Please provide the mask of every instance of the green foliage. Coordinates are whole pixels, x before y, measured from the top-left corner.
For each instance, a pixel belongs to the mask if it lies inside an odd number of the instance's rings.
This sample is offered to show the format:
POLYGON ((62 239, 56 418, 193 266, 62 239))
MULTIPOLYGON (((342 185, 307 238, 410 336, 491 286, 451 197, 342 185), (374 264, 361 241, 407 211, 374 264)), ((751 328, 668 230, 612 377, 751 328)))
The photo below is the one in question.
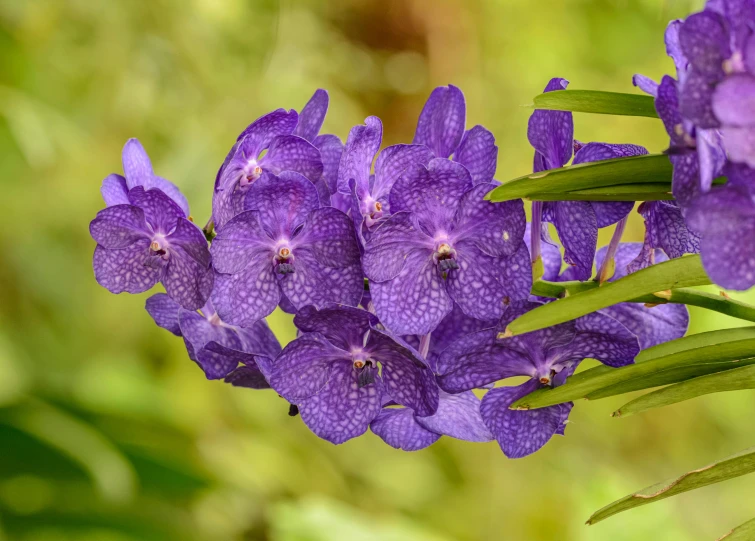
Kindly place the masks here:
POLYGON ((533 108, 538 109, 557 110, 611 115, 659 118, 655 109, 653 97, 639 94, 631 94, 590 90, 568 90, 544 93, 537 96, 533 99, 533 108))
POLYGON ((742 524, 718 539, 717 541, 750 541, 755 538, 755 519, 754 519, 742 524))

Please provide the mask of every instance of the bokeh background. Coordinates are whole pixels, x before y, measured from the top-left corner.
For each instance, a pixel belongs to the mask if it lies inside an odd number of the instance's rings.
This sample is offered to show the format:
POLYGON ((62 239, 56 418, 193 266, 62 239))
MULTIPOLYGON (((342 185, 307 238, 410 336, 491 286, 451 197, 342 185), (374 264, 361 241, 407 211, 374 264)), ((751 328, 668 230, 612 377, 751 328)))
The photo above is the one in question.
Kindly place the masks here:
MULTIPOLYGON (((752 445, 754 400, 751 392, 721 394, 623 420, 608 416, 623 398, 577 404, 568 431, 531 457, 507 461, 495 443, 473 444, 445 438, 427 450, 409 454, 393 450, 371 434, 337 447, 314 437, 273 392, 255 392, 208 381, 187 357, 181 341, 155 326, 143 308, 146 296, 111 295, 95 283, 91 267, 93 245, 86 226, 102 206, 98 188, 106 174, 120 171, 120 149, 128 137, 138 136, 150 153, 158 173, 176 182, 188 196, 197 222, 208 219, 214 174, 239 131, 256 118, 275 107, 300 108, 318 86, 329 90, 332 104, 323 130, 346 138, 349 128, 373 113, 383 118, 386 144, 411 141, 418 113, 433 86, 454 83, 466 92, 469 126, 481 122, 495 133, 500 149, 497 178, 506 180, 529 172, 532 154, 526 139, 527 105, 553 75, 569 78, 572 87, 634 92, 630 78, 635 71, 657 78, 673 69, 662 48, 666 22, 696 9, 702 2, 645 0, 349 0, 0 0, 0 465, 0 539, 17 541, 256 540, 294 541, 603 540, 711 540, 752 516, 753 479, 743 478, 626 513, 589 528, 583 523, 592 511, 629 492, 752 445)), ((584 141, 633 142, 660 152, 668 141, 659 121, 576 114, 576 137, 584 141)), ((694 311, 691 333, 742 324, 725 316, 694 311)), ((270 324, 284 343, 292 338, 291 317, 275 313, 270 324)), ((641 240, 642 220, 634 214, 626 238, 641 240)))

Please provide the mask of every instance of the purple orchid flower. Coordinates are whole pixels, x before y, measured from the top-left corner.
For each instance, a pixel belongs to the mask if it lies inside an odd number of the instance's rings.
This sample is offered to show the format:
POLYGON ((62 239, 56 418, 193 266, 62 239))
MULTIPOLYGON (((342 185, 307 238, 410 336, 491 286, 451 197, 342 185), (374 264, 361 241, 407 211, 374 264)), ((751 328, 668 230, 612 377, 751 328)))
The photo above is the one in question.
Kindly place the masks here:
POLYGON ((700 253, 705 271, 715 283, 727 289, 745 290, 755 285, 755 260, 749 247, 755 244, 755 170, 744 164, 728 163, 725 169, 728 180, 726 185, 713 187, 708 193, 700 195, 692 202, 687 214, 687 219, 691 227, 701 233, 700 253))
POLYGON ((371 297, 380 321, 389 329, 400 335, 422 335, 431 332, 451 310, 455 300, 466 314, 479 319, 497 319, 511 300, 527 298, 531 285, 531 273, 528 268, 526 247, 522 240, 525 228, 525 217, 521 200, 495 204, 482 200, 493 184, 485 183, 473 186, 471 175, 462 165, 446 159, 436 158, 426 168, 420 164, 407 169, 394 185, 389 198, 392 215, 372 233, 366 243, 363 264, 365 272, 370 281, 371 297))
POLYGON ((158 282, 162 282, 169 296, 186 309, 193 310, 201 308, 207 300, 213 287, 213 275, 207 242, 201 230, 186 218, 183 210, 167 195, 157 188, 146 189, 140 185, 129 190, 127 197, 128 203, 115 204, 100 211, 90 225, 90 234, 97 243, 94 253, 93 263, 96 281, 113 293, 140 293, 148 290, 158 282))
POLYGON ((328 94, 323 90, 317 90, 299 116, 295 110, 278 109, 261 117, 248 126, 238 137, 217 173, 213 195, 213 220, 216 228, 220 228, 233 217, 243 211, 243 201, 250 187, 265 173, 279 174, 284 171, 292 171, 300 173, 316 185, 322 184, 323 164, 320 152, 313 142, 323 145, 333 145, 332 139, 316 141, 316 137, 323 122, 328 105, 328 94))
POLYGON ((286 170, 279 177, 267 172, 250 187, 243 206, 243 211, 220 228, 211 248, 216 276, 216 286, 212 293, 212 300, 221 318, 232 325, 247 326, 270 314, 281 301, 283 295, 296 310, 311 304, 318 306, 333 302, 357 306, 364 288, 359 249, 351 221, 347 215, 332 207, 320 207, 316 186, 300 174, 286 170))
POLYGON ((435 88, 425 104, 419 118, 413 142, 414 145, 423 145, 430 149, 436 158, 450 158, 467 168, 474 184, 492 182, 496 170, 498 150, 493 134, 480 124, 465 132, 466 114, 466 106, 464 96, 460 89, 452 85, 447 86, 435 88))
MULTIPOLYGON (((370 426, 371 430, 390 446, 407 451, 419 450, 427 447, 445 435, 457 439, 475 442, 491 441, 493 436, 483 423, 480 413, 480 400, 471 390, 456 394, 450 394, 440 390, 438 408, 434 415, 423 417, 418 415, 411 408, 398 407, 394 404, 386 404, 370 426)), ((456 303, 453 309, 430 335, 419 337, 409 337, 408 342, 419 344, 419 352, 433 371, 442 352, 457 339, 470 333, 495 326, 497 321, 481 321, 467 316, 456 303)))
POLYGON ((167 195, 182 211, 185 218, 190 216, 188 200, 173 183, 155 174, 149 157, 139 140, 132 138, 127 141, 122 152, 122 159, 125 177, 117 174, 112 174, 104 179, 101 188, 102 197, 108 207, 123 204, 129 204, 128 191, 140 185, 145 190, 157 188, 167 195))
POLYGON ((340 305, 329 305, 319 310, 312 306, 300 309, 293 321, 301 333, 298 338, 286 346, 273 364, 270 385, 284 398, 298 407, 304 422, 316 435, 337 445, 362 434, 378 414, 384 400, 389 400, 412 409, 422 416, 433 415, 438 408, 438 391, 431 370, 411 347, 379 328, 377 317, 359 308, 340 305))
POLYGON ((432 157, 432 151, 423 145, 411 145, 401 144, 388 147, 381 151, 375 165, 375 175, 370 174, 373 161, 379 150, 382 139, 382 124, 379 118, 373 116, 366 119, 364 125, 355 126, 350 132, 341 160, 338 172, 338 192, 351 195, 351 210, 357 233, 363 241, 365 232, 371 229, 390 213, 389 194, 395 182, 408 167, 417 164, 427 165, 432 157))
MULTIPOLYGON (((552 223, 556 228, 565 252, 564 258, 569 265, 576 267, 578 280, 590 279, 597 243, 598 229, 612 225, 626 218, 633 207, 633 202, 556 201, 552 202, 537 202, 533 203, 533 232, 542 237, 541 220, 552 223)), ((535 151, 533 168, 535 172, 563 167, 568 163, 576 147, 573 164, 577 164, 647 154, 647 150, 641 146, 626 144, 611 144, 594 142, 586 144, 575 142, 573 136, 573 121, 572 112, 537 110, 530 117, 528 127, 528 138, 535 151)), ((558 91, 566 88, 568 81, 555 77, 547 85, 544 92, 558 91)), ((532 260, 534 264, 540 257, 540 238, 532 237, 532 260)))
POLYGON ((228 325, 221 320, 209 301, 200 312, 184 309, 167 295, 159 293, 149 297, 146 302, 146 309, 157 325, 184 339, 189 356, 204 372, 208 379, 222 379, 234 385, 257 389, 269 388, 268 380, 273 360, 281 351, 280 344, 263 319, 248 328, 244 328, 228 325))
POLYGON ((563 434, 568 416, 573 404, 563 404, 530 411, 513 411, 508 408, 513 402, 540 387, 561 385, 583 359, 594 358, 607 365, 615 367, 631 364, 640 349, 637 337, 616 320, 603 314, 595 313, 553 327, 508 338, 497 338, 512 320, 540 304, 531 302, 517 302, 512 305, 496 327, 470 334, 456 341, 441 355, 438 365, 438 383, 445 392, 458 393, 487 385, 508 377, 526 376, 531 379, 520 386, 492 388, 482 399, 481 414, 485 425, 495 437, 507 458, 518 458, 526 456, 538 450, 555 434, 563 434))

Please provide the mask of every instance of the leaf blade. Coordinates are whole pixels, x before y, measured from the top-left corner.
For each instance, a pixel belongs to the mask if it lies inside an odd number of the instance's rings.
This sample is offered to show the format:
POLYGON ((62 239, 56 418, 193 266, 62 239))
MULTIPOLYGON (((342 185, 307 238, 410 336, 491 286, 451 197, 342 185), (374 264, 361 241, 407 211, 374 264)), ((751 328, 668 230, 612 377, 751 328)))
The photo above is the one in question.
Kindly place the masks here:
POLYGON ((653 97, 644 95, 590 90, 565 90, 556 92, 549 92, 538 95, 533 100, 534 107, 538 109, 555 110, 624 116, 635 116, 653 118, 658 118, 653 97))
POLYGON ((718 539, 717 541, 750 541, 755 538, 755 518, 738 526, 718 539))

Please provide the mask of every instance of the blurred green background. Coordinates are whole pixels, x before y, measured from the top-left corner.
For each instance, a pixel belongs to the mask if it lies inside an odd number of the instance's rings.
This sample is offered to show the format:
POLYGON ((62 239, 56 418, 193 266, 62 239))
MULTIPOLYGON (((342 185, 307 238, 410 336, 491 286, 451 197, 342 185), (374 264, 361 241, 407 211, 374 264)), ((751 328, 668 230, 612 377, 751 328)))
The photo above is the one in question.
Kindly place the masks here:
MULTIPOLYGON (((160 174, 176 182, 189 198, 197 223, 208 219, 213 176, 237 134, 254 119, 275 107, 300 108, 318 86, 329 89, 332 104, 323 130, 345 138, 350 127, 373 113, 384 119, 385 143, 410 142, 421 106, 434 85, 454 83, 466 92, 469 126, 481 122, 495 133, 500 150, 497 178, 504 180, 529 172, 533 154, 526 140, 527 104, 552 76, 568 77, 572 87, 633 92, 631 77, 636 71, 657 78, 673 69, 663 50, 663 31, 669 19, 687 14, 702 2, 645 0, 349 0, 340 2, 249 0, 0 0, 0 240, 3 246, 0 268, 0 539, 16 541, 109 540, 429 541, 498 539, 515 541, 680 540, 713 539, 752 516, 752 479, 743 478, 636 510, 589 528, 582 524, 592 511, 628 492, 751 446, 753 393, 725 393, 619 421, 608 416, 625 398, 577 405, 566 438, 556 438, 539 453, 517 461, 506 460, 495 443, 472 444, 445 438, 427 450, 411 454, 393 450, 371 434, 337 447, 315 438, 272 392, 256 392, 207 381, 188 358, 180 340, 155 326, 142 308, 147 295, 114 297, 95 283, 90 263, 93 246, 86 226, 103 205, 97 189, 108 172, 120 172, 120 151, 127 137, 140 137, 160 174)), ((657 153, 668 143, 659 121, 576 115, 577 139, 640 143, 657 153)), ((695 311, 691 333, 740 324, 723 316, 695 311)), ((290 317, 275 313, 270 322, 284 344, 293 337, 290 317)), ((626 238, 641 240, 642 221, 634 214, 626 238)))

